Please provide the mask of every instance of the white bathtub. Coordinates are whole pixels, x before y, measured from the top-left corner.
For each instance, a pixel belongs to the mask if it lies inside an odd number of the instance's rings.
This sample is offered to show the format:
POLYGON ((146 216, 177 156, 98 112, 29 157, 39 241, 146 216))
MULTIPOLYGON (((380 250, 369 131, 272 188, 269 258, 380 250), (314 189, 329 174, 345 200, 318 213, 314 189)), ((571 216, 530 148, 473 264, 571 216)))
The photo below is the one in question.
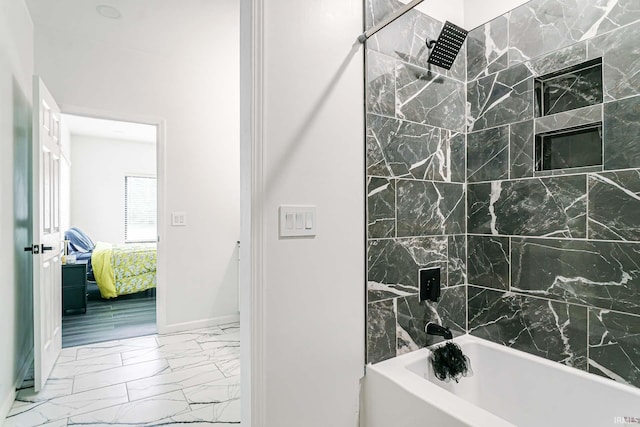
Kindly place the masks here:
POLYGON ((462 378, 459 383, 445 383, 435 378, 427 362, 429 350, 425 349, 410 353, 367 367, 364 392, 364 426, 369 427, 456 427, 462 426, 493 427, 575 427, 640 426, 633 419, 626 423, 624 417, 640 419, 640 389, 622 384, 471 336, 465 335, 455 339, 472 362, 473 376, 462 378))

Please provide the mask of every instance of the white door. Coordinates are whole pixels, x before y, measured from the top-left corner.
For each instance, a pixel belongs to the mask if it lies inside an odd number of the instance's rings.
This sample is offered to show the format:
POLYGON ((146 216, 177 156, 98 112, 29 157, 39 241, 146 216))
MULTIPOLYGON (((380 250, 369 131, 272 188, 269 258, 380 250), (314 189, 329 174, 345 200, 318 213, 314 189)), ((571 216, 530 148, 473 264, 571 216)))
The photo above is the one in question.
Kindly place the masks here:
POLYGON ((60 230, 60 111, 55 101, 38 76, 34 76, 33 84, 33 238, 34 272, 33 276, 34 290, 34 368, 35 392, 42 389, 56 361, 61 349, 62 319, 61 259, 62 249, 62 238, 60 230))

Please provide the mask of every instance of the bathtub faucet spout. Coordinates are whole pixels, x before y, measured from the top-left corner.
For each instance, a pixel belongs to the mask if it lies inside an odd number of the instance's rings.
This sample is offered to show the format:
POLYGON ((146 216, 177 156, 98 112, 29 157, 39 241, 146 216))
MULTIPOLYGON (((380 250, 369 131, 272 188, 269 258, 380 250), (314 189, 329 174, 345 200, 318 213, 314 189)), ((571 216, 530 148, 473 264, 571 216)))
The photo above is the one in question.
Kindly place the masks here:
POLYGON ((449 328, 430 322, 425 326, 425 332, 429 335, 435 335, 444 337, 444 339, 448 340, 454 338, 449 328))

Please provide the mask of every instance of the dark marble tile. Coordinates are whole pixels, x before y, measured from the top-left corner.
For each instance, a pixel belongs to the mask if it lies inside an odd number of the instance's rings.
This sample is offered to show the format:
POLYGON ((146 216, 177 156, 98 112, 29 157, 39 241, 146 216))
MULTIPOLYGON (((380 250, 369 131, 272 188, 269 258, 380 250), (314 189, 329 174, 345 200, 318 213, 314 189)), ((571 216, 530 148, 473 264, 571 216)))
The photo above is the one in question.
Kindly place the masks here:
POLYGON ((593 174, 588 176, 589 190, 589 205, 588 214, 589 236, 592 239, 640 241, 640 170, 624 171, 593 174))
POLYGON ((366 120, 366 172, 368 176, 376 176, 385 177, 392 176, 391 170, 383 154, 383 145, 387 144, 385 137, 390 133, 384 130, 391 127, 387 123, 394 123, 395 119, 385 117, 371 114, 368 114, 366 120))
POLYGON ((587 308, 583 307, 540 299, 526 297, 512 293, 477 288, 470 285, 468 289, 469 330, 471 334, 485 339, 580 369, 586 369, 587 342, 587 308))
POLYGON ((536 134, 560 130, 580 126, 594 123, 602 121, 602 112, 603 106, 600 104, 573 110, 535 119, 535 130, 536 134))
POLYGON ((474 182, 507 179, 509 172, 509 126, 505 126, 467 134, 467 182, 474 182))
POLYGON ((490 183, 472 184, 468 185, 468 233, 503 235, 571 237, 576 238, 586 237, 586 176, 575 175, 544 178, 526 179, 510 181, 497 181, 490 183))
POLYGON ((559 76, 551 77, 543 77, 536 81, 535 87, 536 97, 536 116, 546 116, 602 103, 603 99, 602 64, 590 64, 579 65, 559 76))
POLYGON ((633 24, 588 41, 588 53, 591 58, 603 57, 604 92, 606 101, 616 100, 640 94, 640 42, 640 22, 633 24))
POLYGON ((460 234, 465 232, 465 203, 464 184, 399 180, 397 184, 397 228, 398 236, 420 236, 429 235, 460 234))
POLYGON ((427 180, 464 182, 464 171, 460 171, 464 164, 464 135, 446 130, 411 122, 370 114, 367 118, 367 166, 369 175, 402 177, 427 180))
POLYGON ((582 41, 561 49, 557 50, 531 61, 527 62, 527 66, 535 76, 540 76, 551 73, 554 73, 566 68, 585 62, 587 59, 587 41, 582 41))
POLYGON ((395 181, 384 178, 368 177, 368 196, 367 200, 368 220, 368 238, 374 238, 395 237, 395 181))
POLYGON ((534 127, 532 119, 527 121, 513 124, 509 126, 510 160, 510 172, 509 176, 511 179, 520 178, 532 177, 534 169, 534 160, 533 156, 534 150, 534 127))
POLYGON ((376 363, 396 356, 396 323, 395 300, 387 300, 367 304, 367 363, 376 363))
POLYGON ((452 236, 448 236, 448 286, 454 286, 466 284, 467 280, 467 270, 466 263, 467 259, 466 250, 466 235, 454 235, 452 236))
POLYGON ((488 23, 473 30, 468 34, 467 43, 467 78, 469 82, 480 77, 487 76, 508 67, 508 17, 504 15, 493 20, 488 23))
POLYGON ((469 284, 473 284, 498 289, 509 290, 509 244, 510 246, 509 238, 486 236, 468 236, 468 256, 467 263, 469 284))
POLYGON ((395 97, 396 89, 395 66, 394 60, 371 50, 367 50, 366 57, 366 78, 367 82, 366 89, 366 107, 368 112, 395 117, 395 97))
MULTIPOLYGON (((371 37, 367 42, 367 48, 376 50, 384 53, 388 55, 393 54, 396 49, 406 53, 408 47, 412 42, 412 33, 414 28, 414 22, 418 12, 414 11, 405 15, 388 26, 381 33, 377 33, 384 37, 371 37)), ((378 24, 401 8, 404 4, 397 0, 365 0, 365 27, 368 29, 378 24)))
POLYGON ((640 19, 640 8, 636 0, 622 0, 615 2, 610 2, 603 0, 535 0, 524 4, 511 12, 509 24, 510 28, 509 34, 510 60, 511 64, 534 58, 546 53, 562 48, 622 26, 640 19))
POLYGON ((398 0, 365 0, 364 4, 365 10, 365 28, 368 29, 380 22, 386 17, 402 6, 402 3, 398 0))
POLYGON ((467 121, 469 131, 479 130, 521 121, 533 118, 534 107, 533 102, 533 76, 528 68, 522 64, 479 79, 468 84, 467 89, 468 116, 467 121))
POLYGON ((465 333, 466 328, 466 291, 465 286, 456 286, 458 287, 443 289, 439 302, 424 301, 420 302, 417 296, 401 298, 397 299, 397 351, 399 355, 422 348, 442 341, 441 337, 432 336, 425 333, 427 323, 432 322, 443 325, 451 329, 455 337, 465 333))
POLYGON ((396 108, 399 117, 412 121, 455 131, 463 131, 465 118, 465 84, 459 81, 430 72, 422 68, 404 63, 398 61, 396 70, 397 90, 396 108))
POLYGON ((471 183, 467 185, 467 232, 477 234, 499 234, 496 225, 497 219, 494 212, 490 212, 489 208, 492 202, 491 198, 493 194, 500 196, 503 183, 497 181, 490 183, 471 183))
POLYGON ((589 317, 589 371, 612 379, 627 384, 640 387, 640 317, 602 310, 591 309, 589 317))
POLYGON ((418 270, 424 268, 441 268, 441 276, 443 283, 447 283, 446 275, 447 269, 447 237, 417 237, 415 238, 370 240, 368 246, 368 301, 370 302, 402 296, 414 295, 418 293, 418 270))
POLYGON ((604 104, 604 168, 608 170, 640 167, 640 145, 637 140, 640 133, 640 96, 638 96, 618 101, 604 104))
MULTIPOLYGON (((367 48, 375 50, 408 63, 422 67, 427 69, 428 65, 429 50, 426 46, 427 40, 436 40, 444 24, 414 9, 397 20, 368 40, 367 48)), ((389 15, 403 6, 404 4, 395 0, 376 0, 367 2, 365 14, 367 26, 379 22, 389 15)), ((460 80, 465 82, 465 56, 462 52, 455 61, 450 71, 435 66, 431 66, 433 72, 460 80)))
POLYGON ((452 182, 465 182, 466 162, 466 156, 465 152, 466 138, 465 134, 442 129, 442 138, 448 139, 448 146, 450 149, 450 174, 452 182))
POLYGON ((512 290, 544 297, 587 305, 605 309, 611 309, 640 315, 640 243, 617 243, 597 241, 530 239, 512 238, 512 290))

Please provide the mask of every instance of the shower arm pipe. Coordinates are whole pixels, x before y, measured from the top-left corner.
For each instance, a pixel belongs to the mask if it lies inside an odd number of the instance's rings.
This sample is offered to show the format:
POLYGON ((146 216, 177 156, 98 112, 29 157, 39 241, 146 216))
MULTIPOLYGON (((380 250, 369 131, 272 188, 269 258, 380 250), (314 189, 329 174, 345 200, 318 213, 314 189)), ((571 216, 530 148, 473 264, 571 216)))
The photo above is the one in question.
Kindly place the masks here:
POLYGON ((405 5, 393 14, 385 18, 383 21, 366 31, 358 37, 358 42, 363 43, 372 36, 411 10, 424 1, 425 0, 414 0, 409 3, 405 5))

